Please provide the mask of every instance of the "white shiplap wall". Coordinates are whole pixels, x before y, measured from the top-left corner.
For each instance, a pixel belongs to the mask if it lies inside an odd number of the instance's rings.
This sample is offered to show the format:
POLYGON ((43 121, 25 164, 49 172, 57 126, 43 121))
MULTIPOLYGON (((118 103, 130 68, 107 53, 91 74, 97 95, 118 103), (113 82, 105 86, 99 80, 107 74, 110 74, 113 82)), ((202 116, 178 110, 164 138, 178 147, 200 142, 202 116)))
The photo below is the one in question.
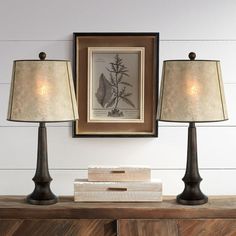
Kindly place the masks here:
MULTIPOLYGON (((39 51, 46 51, 49 58, 66 59, 72 59, 72 32, 160 32, 160 66, 164 59, 186 58, 189 51, 196 51, 198 58, 206 59, 217 59, 221 60, 227 102, 230 120, 226 122, 204 124, 198 128, 198 141, 199 163, 203 179, 202 188, 206 194, 236 194, 236 185, 231 184, 236 178, 236 105, 236 82, 235 75, 236 61, 235 57, 236 47, 236 2, 232 0, 225 1, 217 0, 179 0, 151 0, 147 1, 139 0, 122 0, 118 1, 110 0, 50 0, 33 1, 29 0, 14 1, 10 0, 0 0, 0 151, 0 194, 28 194, 33 188, 32 179, 36 162, 37 134, 37 127, 32 124, 6 122, 6 116, 12 65, 12 60, 36 58, 39 51)), ((160 122, 159 138, 137 138, 111 139, 107 138, 75 139, 71 138, 71 123, 52 124, 48 128, 49 163, 53 179, 52 188, 56 194, 73 194, 73 178, 86 177, 88 165, 120 165, 131 164, 150 165, 153 169, 153 177, 158 177, 164 181, 164 194, 177 194, 182 190, 183 186, 181 179, 184 173, 186 157, 187 127, 179 124, 160 122)))

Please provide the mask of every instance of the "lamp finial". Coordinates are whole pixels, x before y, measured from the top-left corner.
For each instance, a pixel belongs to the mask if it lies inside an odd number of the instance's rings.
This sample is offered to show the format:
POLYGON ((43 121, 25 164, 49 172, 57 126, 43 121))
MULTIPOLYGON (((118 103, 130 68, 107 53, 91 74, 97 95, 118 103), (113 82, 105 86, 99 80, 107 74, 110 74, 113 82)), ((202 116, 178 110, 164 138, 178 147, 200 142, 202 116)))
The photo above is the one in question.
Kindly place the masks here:
POLYGON ((190 52, 188 56, 190 57, 188 58, 192 61, 193 59, 194 61, 196 57, 196 53, 194 52, 190 52))
POLYGON ((39 55, 40 60, 45 60, 46 56, 46 53, 44 52, 40 52, 39 55))

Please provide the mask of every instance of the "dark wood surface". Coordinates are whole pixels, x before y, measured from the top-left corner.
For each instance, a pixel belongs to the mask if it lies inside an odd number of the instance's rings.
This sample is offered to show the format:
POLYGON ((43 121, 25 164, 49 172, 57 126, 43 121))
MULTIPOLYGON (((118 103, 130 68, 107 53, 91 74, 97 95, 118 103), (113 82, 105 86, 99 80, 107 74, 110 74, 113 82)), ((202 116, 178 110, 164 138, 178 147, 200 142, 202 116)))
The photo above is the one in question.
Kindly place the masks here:
POLYGON ((172 220, 119 220, 119 230, 118 228, 119 235, 124 236, 156 236, 154 235, 163 236, 177 236, 178 229, 174 221, 172 220))
POLYGON ((160 203, 74 203, 72 197, 60 197, 57 204, 45 206, 32 205, 25 203, 25 197, 19 196, 0 196, 0 219, 79 219, 172 219, 170 218, 179 219, 197 219, 201 218, 208 219, 215 219, 219 218, 224 219, 229 219, 236 218, 236 196, 218 197, 210 197, 207 204, 196 206, 177 205, 174 197, 164 197, 164 201, 160 203))
POLYGON ((177 205, 174 197, 165 197, 163 202, 159 203, 74 203, 72 197, 61 197, 56 205, 30 205, 25 202, 25 197, 18 196, 0 196, 0 235, 7 236, 43 236, 41 235, 53 236, 143 236, 236 236, 236 196, 218 197, 210 197, 208 203, 204 205, 193 206, 177 205))
POLYGON ((26 219, 28 220, 20 219, 11 219, 7 220, 0 220, 0 235, 3 236, 115 236, 117 231, 116 226, 116 222, 111 220, 95 220, 89 219, 91 220, 84 219, 76 220, 70 219, 65 220, 59 219, 50 219, 46 220, 44 219, 32 220, 26 219))
POLYGON ((182 220, 167 219, 161 220, 119 220, 119 227, 118 231, 120 236, 236 236, 236 219, 200 219, 190 220, 186 219, 182 220))

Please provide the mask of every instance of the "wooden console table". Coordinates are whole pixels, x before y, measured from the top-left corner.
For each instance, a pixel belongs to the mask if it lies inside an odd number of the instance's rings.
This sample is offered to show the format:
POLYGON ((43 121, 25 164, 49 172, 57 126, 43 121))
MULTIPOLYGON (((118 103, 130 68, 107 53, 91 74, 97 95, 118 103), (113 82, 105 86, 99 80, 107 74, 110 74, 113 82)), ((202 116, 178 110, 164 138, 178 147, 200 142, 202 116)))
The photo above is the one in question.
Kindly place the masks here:
POLYGON ((125 236, 220 236, 236 236, 236 197, 210 197, 208 204, 197 206, 189 206, 177 205, 173 197, 167 198, 161 203, 74 203, 72 197, 62 197, 57 205, 45 206, 38 206, 26 204, 23 197, 9 196, 0 196, 0 235, 3 236, 102 236, 110 236, 114 235, 125 236))

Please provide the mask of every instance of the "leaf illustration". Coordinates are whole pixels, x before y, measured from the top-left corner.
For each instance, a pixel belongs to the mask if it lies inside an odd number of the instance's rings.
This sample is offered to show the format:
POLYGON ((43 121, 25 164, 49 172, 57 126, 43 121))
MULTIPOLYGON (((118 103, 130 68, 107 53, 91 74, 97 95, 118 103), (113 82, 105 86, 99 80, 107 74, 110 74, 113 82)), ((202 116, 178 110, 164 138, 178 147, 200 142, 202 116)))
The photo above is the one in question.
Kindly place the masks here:
POLYGON ((103 73, 100 75, 99 82, 99 86, 95 95, 99 104, 103 107, 105 107, 107 103, 109 103, 110 100, 112 96, 112 87, 111 83, 107 80, 103 73))
POLYGON ((122 74, 127 76, 128 78, 129 76, 129 74, 124 71, 122 71, 118 73, 122 73, 122 74))
POLYGON ((120 82, 120 84, 123 84, 128 86, 133 87, 133 85, 127 82, 120 82))
POLYGON ((129 105, 135 108, 135 106, 132 102, 132 100, 131 102, 128 98, 124 97, 121 97, 121 99, 129 105))
POLYGON ((127 97, 132 95, 132 93, 128 93, 123 95, 125 97, 127 97))
POLYGON ((111 83, 114 87, 115 85, 114 79, 111 72, 110 75, 111 83))
POLYGON ((114 73, 115 72, 106 67, 106 70, 110 72, 110 73, 114 73))
POLYGON ((114 63, 110 63, 111 66, 113 71, 117 71, 116 70, 114 63))
POLYGON ((116 97, 114 97, 106 106, 106 108, 112 107, 114 104, 116 100, 116 97))
POLYGON ((129 71, 125 69, 121 69, 117 72, 121 73, 125 73, 129 71))
MULTIPOLYGON (((104 95, 101 88, 100 87, 105 87, 101 85, 99 85, 100 90, 102 91, 96 93, 99 94, 98 99, 100 103, 102 106, 107 108, 112 107, 117 110, 119 106, 119 102, 121 99, 128 104, 133 107, 135 107, 133 103, 127 97, 131 96, 133 94, 131 93, 127 93, 126 90, 126 86, 133 87, 133 85, 127 82, 124 82, 125 78, 125 77, 129 77, 128 71, 129 73, 129 71, 120 55, 116 54, 113 61, 108 64, 108 65, 109 66, 104 68, 109 72, 109 86, 112 87, 111 91, 111 95, 109 92, 109 100, 106 99, 104 100, 102 95, 104 95)), ((103 82, 105 81, 103 78, 103 82)))
POLYGON ((120 74, 122 75, 118 78, 117 83, 121 83, 121 81, 123 78, 123 74, 120 74))

